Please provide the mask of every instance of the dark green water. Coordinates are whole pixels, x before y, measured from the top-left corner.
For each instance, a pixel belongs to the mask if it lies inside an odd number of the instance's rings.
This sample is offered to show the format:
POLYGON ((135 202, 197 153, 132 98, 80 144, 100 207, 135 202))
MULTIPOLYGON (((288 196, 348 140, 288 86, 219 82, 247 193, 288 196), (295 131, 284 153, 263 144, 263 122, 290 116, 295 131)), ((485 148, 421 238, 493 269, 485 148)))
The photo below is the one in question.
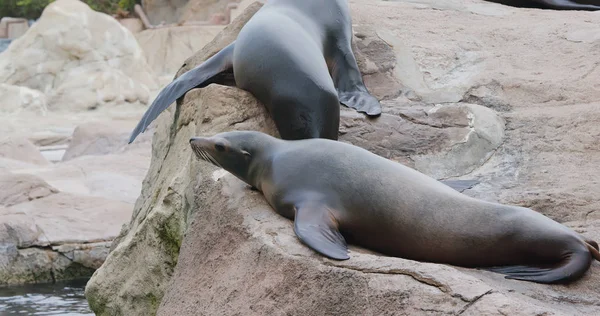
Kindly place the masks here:
POLYGON ((84 290, 87 279, 82 280, 64 281, 53 284, 39 284, 19 286, 4 288, 0 287, 0 316, 17 315, 62 315, 67 316, 94 315, 89 308, 86 300, 84 296, 84 290))

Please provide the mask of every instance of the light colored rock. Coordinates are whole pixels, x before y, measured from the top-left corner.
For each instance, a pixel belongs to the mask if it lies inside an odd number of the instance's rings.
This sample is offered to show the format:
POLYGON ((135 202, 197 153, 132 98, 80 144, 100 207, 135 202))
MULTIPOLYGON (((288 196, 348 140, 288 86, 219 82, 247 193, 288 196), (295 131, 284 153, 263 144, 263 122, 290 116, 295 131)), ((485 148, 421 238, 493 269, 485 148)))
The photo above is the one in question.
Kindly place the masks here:
POLYGON ((46 96, 39 91, 20 86, 9 85, 0 83, 0 113, 7 114, 17 114, 22 111, 29 111, 44 114, 47 110, 46 96))
POLYGON ((0 82, 13 85, 23 86, 43 92, 48 98, 48 106, 50 110, 63 110, 80 111, 118 104, 146 104, 149 99, 149 91, 156 89, 156 82, 140 48, 132 34, 112 17, 92 10, 83 2, 75 0, 58 0, 47 6, 39 20, 21 37, 13 42, 5 52, 0 55, 0 82))
POLYGON ((144 27, 143 22, 138 18, 126 18, 124 19, 119 19, 119 23, 129 30, 131 33, 135 34, 140 32, 143 31, 144 27))
POLYGON ((47 165, 48 162, 34 145, 26 139, 19 137, 5 137, 0 139, 0 158, 10 159, 17 160, 22 162, 35 164, 42 165, 47 165))
MULTIPOLYGON (((458 176, 482 181, 465 194, 492 201, 531 207, 593 239, 600 240, 599 183, 600 148, 596 136, 600 136, 600 98, 592 56, 598 47, 590 42, 565 40, 562 35, 598 24, 600 16, 592 13, 510 9, 494 15, 495 5, 473 0, 392 2, 357 0, 350 2, 355 30, 355 53, 368 88, 383 101, 384 114, 372 120, 343 107, 339 140, 352 143, 435 176, 458 176), (565 16, 574 22, 564 25, 565 16)), ((189 148, 188 137, 238 129, 258 130, 277 135, 267 112, 251 95, 236 88, 213 85, 189 92, 181 103, 174 123, 175 106, 161 116, 153 143, 153 160, 131 220, 114 243, 106 262, 95 272, 85 291, 91 307, 97 315, 148 315, 197 315, 199 305, 205 314, 297 314, 368 315, 391 314, 536 315, 589 315, 598 311, 599 264, 595 261, 583 279, 567 288, 507 280, 500 275, 482 271, 380 256, 352 246, 350 261, 340 262, 328 260, 308 249, 294 235, 291 222, 274 213, 258 192, 250 191, 241 181, 209 164, 196 161, 189 148)), ((180 69, 180 75, 232 41, 242 25, 259 6, 253 5, 180 69)))
POLYGON ((148 18, 153 25, 157 25, 163 23, 163 22, 167 24, 174 23, 179 20, 179 16, 184 12, 185 6, 189 0, 142 0, 141 2, 145 13, 147 14, 148 18))
POLYGON ((8 172, 12 170, 30 169, 34 169, 39 168, 39 165, 37 165, 17 160, 4 158, 0 157, 0 174, 2 174, 2 172, 8 172))
POLYGON ((70 142, 73 129, 58 129, 56 130, 46 130, 32 133, 28 138, 34 145, 43 147, 46 146, 61 146, 68 145, 70 142))
POLYGON ((266 0, 242 0, 237 4, 236 8, 232 9, 230 18, 232 20, 236 18, 249 6, 255 2, 258 2, 263 4, 266 3, 266 0))
MULTIPOLYGON (((101 198, 80 196, 67 193, 56 193, 41 199, 36 199, 28 202, 17 204, 7 208, 4 215, 24 214, 30 223, 35 223, 35 227, 40 233, 38 238, 27 246, 44 246, 71 243, 84 243, 112 240, 119 232, 121 224, 130 218, 132 209, 131 204, 101 198)), ((3 220, 4 227, 0 228, 10 230, 11 224, 10 220, 3 220)))
POLYGON ((21 18, 8 17, 4 17, 0 19, 0 38, 4 38, 13 39, 17 38, 21 36, 29 29, 29 25, 27 19, 21 18))
POLYGON ((47 283, 59 280, 89 277, 98 266, 100 258, 108 253, 109 247, 109 243, 92 243, 83 245, 73 245, 61 246, 56 250, 36 248, 19 249, 11 244, 0 244, 0 285, 10 285, 26 283, 47 283), (66 248, 65 251, 61 248, 66 248))
POLYGON ((17 204, 42 198, 59 191, 49 185, 39 177, 32 175, 24 174, 0 173, 0 205, 5 206, 11 206, 17 204))
POLYGON ((62 159, 64 161, 70 160, 76 157, 87 155, 101 155, 121 153, 130 150, 139 148, 145 145, 149 145, 149 134, 143 134, 143 139, 128 146, 129 137, 135 125, 130 122, 123 122, 113 121, 111 122, 94 122, 78 126, 74 131, 71 142, 62 159))
POLYGON ((213 14, 219 13, 223 13, 230 2, 235 2, 232 0, 142 0, 142 6, 150 21, 153 25, 177 23, 182 23, 190 21, 208 21, 213 14))
POLYGON ((226 8, 229 3, 236 2, 233 0, 189 0, 182 11, 178 19, 179 22, 196 21, 203 21, 210 20, 212 15, 217 14, 223 14, 226 12, 226 8))
POLYGON ((153 29, 148 29, 136 34, 136 38, 145 53, 148 63, 156 74, 163 76, 167 75, 170 82, 176 72, 184 61, 190 56, 203 47, 215 37, 223 28, 223 26, 215 25, 192 25, 188 26, 169 27, 153 29))
POLYGON ((63 192, 80 195, 86 195, 100 197, 110 200, 134 204, 140 193, 142 180, 146 174, 150 163, 150 158, 146 147, 124 153, 109 154, 98 156, 91 155, 79 157, 51 166, 43 168, 20 169, 15 172, 35 175, 43 179, 52 186, 63 192))
POLYGON ((110 242, 118 233, 121 224, 131 217, 132 204, 92 197, 78 196, 65 193, 57 193, 7 207, 0 206, 0 265, 0 285, 6 285, 26 283, 53 282, 57 280, 89 277, 102 263, 108 253, 110 242))

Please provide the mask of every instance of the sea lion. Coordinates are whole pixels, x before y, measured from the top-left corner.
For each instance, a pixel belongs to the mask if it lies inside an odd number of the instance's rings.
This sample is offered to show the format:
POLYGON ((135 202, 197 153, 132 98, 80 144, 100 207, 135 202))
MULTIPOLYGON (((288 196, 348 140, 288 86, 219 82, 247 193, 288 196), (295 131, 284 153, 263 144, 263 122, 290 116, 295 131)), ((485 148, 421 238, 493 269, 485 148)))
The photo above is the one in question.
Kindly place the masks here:
POLYGON ((460 193, 422 173, 353 145, 327 139, 281 140, 259 132, 235 131, 222 133, 209 137, 190 138, 191 147, 198 157, 224 169, 262 192, 269 204, 281 215, 294 220, 294 231, 302 242, 326 257, 341 260, 349 259, 346 240, 386 255, 422 261, 485 269, 505 274, 506 278, 543 283, 565 283, 578 279, 587 271, 593 258, 600 260, 596 242, 585 240, 572 230, 535 211, 526 208, 499 204, 476 199, 460 193))
POLYGON ((381 115, 381 106, 378 100, 370 94, 365 86, 351 47, 352 35, 351 19, 347 0, 270 0, 243 26, 235 41, 201 64, 174 80, 161 91, 132 133, 130 143, 164 110, 177 99, 193 88, 201 88, 213 83, 238 87, 251 93, 268 109, 283 139, 327 138, 336 140, 338 136, 340 103, 371 116, 381 115))
POLYGON ((492 2, 518 7, 533 8, 552 9, 557 10, 582 10, 591 11, 600 10, 600 0, 580 0, 576 1, 564 0, 486 0, 492 2))

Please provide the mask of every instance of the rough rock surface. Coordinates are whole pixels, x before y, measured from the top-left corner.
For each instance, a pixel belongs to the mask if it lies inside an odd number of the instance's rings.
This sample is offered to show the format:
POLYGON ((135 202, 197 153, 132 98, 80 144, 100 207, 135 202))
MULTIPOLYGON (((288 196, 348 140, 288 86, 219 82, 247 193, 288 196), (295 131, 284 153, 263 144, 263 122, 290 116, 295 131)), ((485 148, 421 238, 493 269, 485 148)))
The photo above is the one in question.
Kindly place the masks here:
POLYGON ((237 1, 231 0, 189 0, 182 12, 181 16, 178 18, 179 22, 192 21, 202 21, 209 20, 213 14, 224 14, 226 8, 228 4, 237 1))
POLYGON ((185 7, 189 0, 142 0, 141 3, 145 13, 147 14, 148 18, 153 25, 157 25, 163 22, 167 24, 173 23, 177 22, 179 17, 182 13, 185 7))
POLYGON ((182 63, 190 56, 202 48, 216 36, 223 28, 223 26, 215 25, 190 25, 188 26, 169 27, 145 30, 135 35, 137 40, 144 52, 149 65, 155 73, 160 76, 168 76, 166 83, 170 82, 182 63))
POLYGON ((118 234, 121 224, 131 216, 131 205, 127 203, 92 197, 79 196, 66 193, 56 193, 56 189, 51 189, 53 194, 41 195, 47 193, 39 190, 30 192, 36 196, 28 196, 31 201, 16 204, 6 208, 0 208, 0 247, 0 285, 34 282, 50 282, 59 279, 87 276, 102 263, 108 251, 108 242, 118 234))
POLYGON ((46 93, 49 109, 74 110, 84 110, 125 103, 134 104, 146 104, 150 96, 150 91, 155 89, 157 84, 138 44, 133 35, 115 19, 105 14, 94 11, 81 1, 73 0, 58 0, 47 6, 39 20, 22 36, 16 40, 0 56, 0 82, 12 85, 23 86, 46 93))
POLYGON ((6 137, 0 138, 0 158, 11 159, 33 164, 43 165, 47 165, 48 161, 44 158, 36 147, 30 142, 26 139, 21 137, 15 136, 6 137))
POLYGON ((190 21, 204 21, 209 20, 210 16, 215 13, 222 13, 226 6, 233 0, 142 0, 142 6, 150 21, 154 26, 163 23, 167 24, 190 21))
POLYGON ((124 19, 120 19, 119 22, 120 23, 132 33, 135 34, 140 32, 144 30, 144 26, 142 21, 138 18, 126 18, 124 19))
POLYGON ((0 205, 7 207, 17 204, 45 197, 57 192, 59 191, 52 187, 42 179, 34 175, 20 174, 13 174, 8 172, 4 173, 0 172, 0 205))
POLYGON ((107 121, 105 122, 94 122, 83 125, 77 126, 74 131, 69 145, 62 159, 64 161, 70 160, 76 157, 91 155, 103 155, 130 152, 147 144, 149 140, 149 133, 143 134, 138 141, 128 146, 129 137, 133 128, 130 122, 107 121))
POLYGON ((28 111, 40 113, 45 113, 47 109, 47 105, 46 96, 39 91, 20 86, 11 85, 0 83, 0 94, 1 98, 0 103, 0 111, 3 115, 10 114, 17 114, 22 111, 28 111))
POLYGON ((0 55, 0 194, 0 285, 43 282, 89 276, 100 266, 108 254, 111 242, 119 232, 122 224, 128 222, 150 162, 150 133, 143 134, 133 145, 125 146, 128 135, 146 109, 140 105, 150 98, 149 91, 157 88, 155 76, 134 36, 110 16, 92 11, 80 1, 60 0, 48 6, 43 15, 29 31, 0 55), (66 149, 66 161, 61 161, 66 149))
MULTIPOLYGON (((355 53, 369 89, 383 101, 384 114, 374 121, 342 107, 341 141, 350 142, 439 178, 477 179, 482 182, 465 193, 474 197, 529 207, 571 227, 590 238, 600 240, 599 185, 598 178, 600 122, 600 91, 595 75, 599 63, 591 57, 597 49, 600 15, 586 12, 559 12, 517 9, 475 0, 432 1, 418 0, 388 2, 359 0, 351 1, 355 35, 355 53)), ((301 244, 293 234, 292 223, 274 213, 259 193, 248 190, 238 179, 208 164, 195 160, 189 148, 189 137, 236 129, 258 130, 277 135, 266 111, 251 95, 238 89, 213 85, 189 92, 182 103, 160 116, 153 141, 152 162, 131 220, 113 244, 107 260, 88 283, 85 294, 97 315, 190 315, 204 314, 309 315, 451 314, 470 315, 553 315, 596 314, 600 306, 599 293, 600 267, 596 261, 580 281, 568 286, 552 286, 506 280, 501 275, 470 269, 379 256, 352 246, 350 261, 336 262, 323 258, 301 244)), ((256 4, 251 6, 199 53, 187 60, 179 75, 233 41, 242 24, 260 7, 256 4)))

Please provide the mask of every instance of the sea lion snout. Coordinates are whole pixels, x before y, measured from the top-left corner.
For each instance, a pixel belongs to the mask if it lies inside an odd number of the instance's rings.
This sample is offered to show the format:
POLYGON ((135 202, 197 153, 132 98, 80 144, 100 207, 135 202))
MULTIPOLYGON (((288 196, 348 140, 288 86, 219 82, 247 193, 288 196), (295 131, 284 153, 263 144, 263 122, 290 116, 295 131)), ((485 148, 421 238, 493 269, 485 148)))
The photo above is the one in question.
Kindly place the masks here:
POLYGON ((203 144, 207 142, 207 138, 203 137, 192 137, 191 139, 190 137, 189 143, 193 146, 199 147, 203 144))

